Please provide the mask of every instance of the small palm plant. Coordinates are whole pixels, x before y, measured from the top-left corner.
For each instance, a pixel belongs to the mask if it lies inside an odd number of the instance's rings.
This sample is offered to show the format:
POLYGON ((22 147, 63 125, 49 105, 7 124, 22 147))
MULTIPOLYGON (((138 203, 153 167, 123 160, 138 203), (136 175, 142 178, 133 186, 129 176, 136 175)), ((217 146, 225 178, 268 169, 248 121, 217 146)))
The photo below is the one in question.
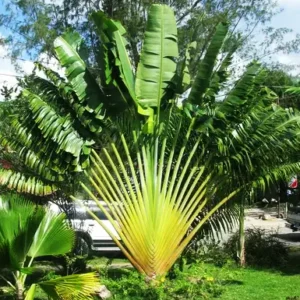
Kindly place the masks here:
POLYGON ((35 271, 33 263, 37 257, 53 255, 60 255, 70 252, 73 246, 74 240, 74 231, 67 225, 64 214, 56 214, 41 207, 37 206, 18 196, 9 195, 5 196, 0 199, 0 262, 1 273, 0 278, 8 284, 11 292, 20 300, 24 299, 29 300, 34 299, 36 285, 43 289, 48 295, 54 299, 89 299, 99 284, 98 280, 94 273, 86 274, 72 275, 47 281, 43 281, 32 285, 27 289, 26 282, 27 276, 35 271))

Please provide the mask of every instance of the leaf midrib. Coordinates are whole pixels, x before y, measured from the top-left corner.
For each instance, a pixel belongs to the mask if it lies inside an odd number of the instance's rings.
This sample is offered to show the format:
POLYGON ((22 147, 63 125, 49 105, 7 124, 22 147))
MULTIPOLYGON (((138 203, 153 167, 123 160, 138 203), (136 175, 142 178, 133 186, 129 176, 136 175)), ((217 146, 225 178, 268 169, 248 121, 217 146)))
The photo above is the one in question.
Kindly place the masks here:
POLYGON ((161 47, 160 64, 160 76, 159 80, 158 95, 158 112, 160 109, 160 105, 162 93, 161 94, 162 88, 162 84, 163 64, 164 46, 163 39, 164 41, 163 35, 164 37, 164 25, 163 18, 164 6, 162 6, 161 15, 161 47))

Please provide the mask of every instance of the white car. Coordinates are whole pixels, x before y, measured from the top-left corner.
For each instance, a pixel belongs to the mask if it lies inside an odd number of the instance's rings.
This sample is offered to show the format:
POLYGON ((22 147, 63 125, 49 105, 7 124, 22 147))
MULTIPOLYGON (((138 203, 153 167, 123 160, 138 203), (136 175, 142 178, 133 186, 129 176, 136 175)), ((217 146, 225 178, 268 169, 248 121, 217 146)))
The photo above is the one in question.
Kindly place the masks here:
MULTIPOLYGON (((84 255, 88 254, 92 251, 99 251, 103 252, 120 251, 120 250, 112 239, 109 235, 97 221, 93 219, 87 211, 77 202, 72 202, 62 207, 53 203, 49 204, 50 210, 57 212, 65 212, 70 220, 72 226, 76 233, 76 244, 74 250, 75 253, 79 255, 84 255)), ((106 217, 93 200, 79 200, 86 206, 100 219, 111 232, 117 236, 117 234, 114 228, 111 223, 106 217)), ((105 202, 101 201, 102 205, 107 207, 105 202)))

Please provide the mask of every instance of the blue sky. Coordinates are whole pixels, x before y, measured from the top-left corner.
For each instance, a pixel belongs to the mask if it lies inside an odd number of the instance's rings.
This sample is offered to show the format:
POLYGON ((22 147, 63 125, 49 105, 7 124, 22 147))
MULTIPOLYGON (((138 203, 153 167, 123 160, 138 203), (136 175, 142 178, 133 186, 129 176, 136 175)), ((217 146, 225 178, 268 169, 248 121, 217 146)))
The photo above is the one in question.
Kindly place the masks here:
MULTIPOLYGON (((293 38, 298 32, 300 35, 300 0, 277 0, 280 8, 284 10, 280 14, 274 17, 269 25, 276 28, 285 27, 293 29, 293 33, 288 35, 288 38, 293 38)), ((16 84, 16 80, 14 76, 18 74, 8 58, 1 58, 5 56, 8 52, 4 48, 0 46, 0 88, 4 84, 12 85, 12 86, 16 84)), ((289 54, 278 53, 273 55, 272 58, 273 61, 277 61, 284 64, 290 64, 299 65, 299 70, 294 71, 294 75, 300 73, 300 54, 293 53, 289 54)), ((20 63, 21 68, 27 73, 31 72, 33 68, 33 63, 29 61, 24 61, 20 63)), ((6 32, 0 28, 0 37, 5 36, 6 32)), ((3 2, 0 0, 0 10, 3 9, 3 2)), ((259 34, 257 36, 259 39, 259 34)))
MULTIPOLYGON (((300 34, 300 0, 278 0, 280 7, 284 9, 279 15, 275 16, 271 23, 272 26, 277 27, 285 27, 293 29, 294 32, 293 35, 300 34)), ((289 64, 295 64, 300 65, 300 54, 287 54, 289 55, 282 54, 278 54, 273 58, 282 63, 289 64)))

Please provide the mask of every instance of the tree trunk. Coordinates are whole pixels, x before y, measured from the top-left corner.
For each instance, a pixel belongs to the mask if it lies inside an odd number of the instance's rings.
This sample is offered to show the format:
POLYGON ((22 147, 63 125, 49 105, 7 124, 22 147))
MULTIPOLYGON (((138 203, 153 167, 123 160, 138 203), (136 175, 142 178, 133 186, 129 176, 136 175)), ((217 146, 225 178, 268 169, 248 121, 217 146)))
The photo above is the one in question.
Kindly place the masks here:
POLYGON ((245 254, 245 240, 244 221, 244 199, 243 199, 240 206, 239 221, 239 234, 238 257, 240 266, 244 267, 246 263, 245 254))
POLYGON ((279 219, 281 214, 280 207, 280 203, 288 202, 287 201, 287 187, 285 182, 283 181, 281 181, 279 185, 279 189, 278 202, 278 217, 279 219))
POLYGON ((15 296, 16 300, 24 300, 25 296, 24 298, 24 285, 22 279, 21 273, 18 271, 16 271, 15 275, 16 281, 15 285, 16 289, 15 292, 15 296))
POLYGON ((24 300, 24 287, 21 281, 17 280, 16 283, 16 300, 24 300))

